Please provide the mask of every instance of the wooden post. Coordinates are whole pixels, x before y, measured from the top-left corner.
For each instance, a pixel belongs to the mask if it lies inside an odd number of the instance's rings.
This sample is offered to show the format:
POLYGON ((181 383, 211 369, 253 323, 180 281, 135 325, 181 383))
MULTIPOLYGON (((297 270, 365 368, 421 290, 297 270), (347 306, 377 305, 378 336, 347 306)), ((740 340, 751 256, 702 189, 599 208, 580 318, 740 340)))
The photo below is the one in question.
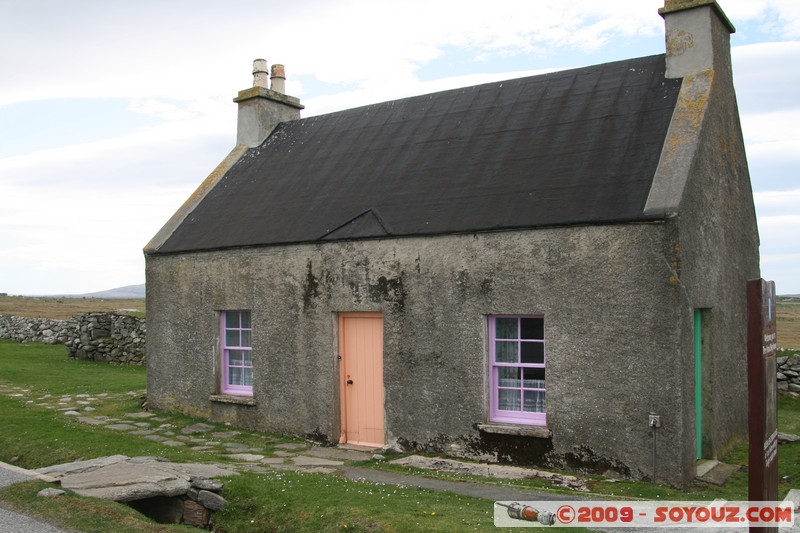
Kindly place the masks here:
MULTIPOLYGON (((747 289, 748 404, 749 432, 749 481, 748 492, 750 501, 778 501, 777 415, 777 397, 776 356, 777 350, 776 327, 775 284, 762 279, 748 280, 747 289)), ((750 528, 751 531, 778 531, 777 527, 771 528, 750 528)))

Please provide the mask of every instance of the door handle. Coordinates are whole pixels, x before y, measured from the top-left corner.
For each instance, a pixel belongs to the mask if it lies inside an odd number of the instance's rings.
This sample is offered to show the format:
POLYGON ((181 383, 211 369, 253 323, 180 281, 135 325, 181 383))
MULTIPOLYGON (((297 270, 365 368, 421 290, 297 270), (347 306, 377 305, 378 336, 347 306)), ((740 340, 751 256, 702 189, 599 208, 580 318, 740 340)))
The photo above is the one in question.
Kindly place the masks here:
POLYGON ((353 384, 353 380, 351 379, 347 380, 346 383, 347 385, 351 385, 353 384))

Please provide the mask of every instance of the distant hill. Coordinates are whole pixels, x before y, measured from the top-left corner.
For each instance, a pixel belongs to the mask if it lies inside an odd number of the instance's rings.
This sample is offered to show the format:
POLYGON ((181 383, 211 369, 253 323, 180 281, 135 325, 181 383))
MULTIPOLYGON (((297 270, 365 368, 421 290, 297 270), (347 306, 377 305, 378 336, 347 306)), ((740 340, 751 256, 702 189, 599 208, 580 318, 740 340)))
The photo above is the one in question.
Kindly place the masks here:
POLYGON ((132 285, 91 293, 76 295, 59 295, 59 297, 68 298, 90 298, 113 299, 141 299, 145 298, 145 284, 139 285, 132 285))

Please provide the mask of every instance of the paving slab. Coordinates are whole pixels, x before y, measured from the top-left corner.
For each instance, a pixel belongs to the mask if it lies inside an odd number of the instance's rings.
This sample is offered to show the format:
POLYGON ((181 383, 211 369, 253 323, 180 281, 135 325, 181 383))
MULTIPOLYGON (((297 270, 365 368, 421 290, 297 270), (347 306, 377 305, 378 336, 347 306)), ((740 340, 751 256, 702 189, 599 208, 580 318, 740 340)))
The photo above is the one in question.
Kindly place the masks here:
POLYGON ((699 480, 720 486, 724 485, 732 475, 740 469, 739 465, 732 465, 723 463, 719 463, 702 476, 697 477, 699 480))
POLYGON ((223 443, 222 446, 227 450, 232 453, 241 453, 246 452, 251 450, 251 446, 240 443, 223 443))
POLYGON ((141 419, 153 417, 155 416, 155 414, 150 412, 142 411, 140 412, 130 413, 126 414, 126 417, 129 418, 141 419))
POLYGON ((292 459, 293 464, 297 466, 340 466, 344 464, 344 462, 317 457, 306 456, 304 455, 299 455, 292 459))
POLYGON ((414 455, 391 461, 390 464, 394 464, 432 470, 462 473, 504 479, 520 479, 537 478, 547 480, 556 485, 579 491, 590 491, 586 480, 573 476, 549 472, 531 468, 495 464, 473 463, 435 457, 426 457, 414 455))
POLYGON ((185 442, 173 440, 165 440, 160 443, 166 446, 172 447, 176 447, 185 446, 186 444, 185 442))
POLYGON ((372 458, 373 453, 369 452, 338 448, 334 447, 320 447, 316 446, 302 452, 305 455, 333 459, 355 461, 364 461, 372 458))
POLYGON ((237 475, 235 471, 213 464, 191 463, 174 463, 155 457, 130 457, 119 455, 86 461, 79 461, 40 469, 36 472, 45 473, 59 480, 63 488, 68 488, 84 496, 96 497, 118 501, 131 501, 160 496, 176 496, 186 494, 190 487, 192 478, 208 480, 215 477, 237 475))
POLYGON ((138 430, 132 431, 128 434, 141 436, 144 435, 151 435, 157 432, 153 429, 140 429, 138 430))
POLYGON ((130 424, 122 423, 118 423, 116 424, 110 424, 105 426, 106 428, 118 431, 127 431, 139 429, 135 426, 130 424))
POLYGON ((300 443, 280 443, 282 444, 277 444, 272 447, 279 449, 293 450, 309 448, 309 445, 300 443))
POLYGON ((92 426, 101 426, 106 424, 105 420, 100 420, 96 418, 93 418, 89 416, 79 416, 77 421, 82 423, 91 425, 92 426))
POLYGON ((224 439, 233 437, 238 435, 241 433, 238 431, 224 431, 220 432, 216 432, 212 433, 212 436, 216 438, 224 439))
POLYGON ((188 434, 201 433, 205 433, 215 429, 214 426, 203 423, 197 423, 192 425, 185 427, 181 429, 181 433, 188 435, 188 434))
POLYGON ((231 459, 239 461, 254 462, 260 461, 265 458, 263 455, 252 454, 246 453, 236 453, 234 454, 226 454, 225 456, 231 459))
POLYGON ((295 457, 298 454, 289 452, 281 451, 277 451, 272 454, 278 457, 289 458, 295 457))

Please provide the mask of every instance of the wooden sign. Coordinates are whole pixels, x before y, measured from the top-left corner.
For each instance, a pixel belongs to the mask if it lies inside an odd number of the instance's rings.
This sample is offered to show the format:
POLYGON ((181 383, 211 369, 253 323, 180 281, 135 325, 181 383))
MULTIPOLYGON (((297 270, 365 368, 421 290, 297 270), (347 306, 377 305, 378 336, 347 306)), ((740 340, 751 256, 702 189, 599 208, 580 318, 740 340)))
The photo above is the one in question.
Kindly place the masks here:
POLYGON ((748 359, 748 404, 749 426, 749 501, 778 501, 777 418, 777 395, 776 360, 777 348, 776 325, 776 299, 774 282, 758 279, 748 281, 747 287, 748 359))

